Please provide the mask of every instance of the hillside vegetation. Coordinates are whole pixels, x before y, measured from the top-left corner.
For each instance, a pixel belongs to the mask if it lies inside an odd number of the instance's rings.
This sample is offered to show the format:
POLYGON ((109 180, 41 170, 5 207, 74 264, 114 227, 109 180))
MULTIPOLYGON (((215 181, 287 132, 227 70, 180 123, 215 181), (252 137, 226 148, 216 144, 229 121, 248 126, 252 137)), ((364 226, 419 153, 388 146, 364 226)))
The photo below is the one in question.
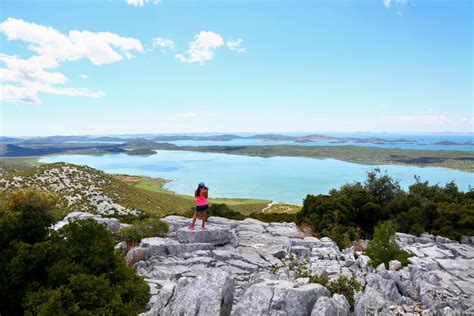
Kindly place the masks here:
MULTIPOLYGON (((49 193, 53 193, 57 200, 56 218, 60 219, 69 212, 76 211, 82 211, 109 216, 132 219, 137 215, 152 215, 165 216, 171 214, 188 214, 193 207, 195 202, 192 196, 179 195, 162 187, 167 180, 124 175, 111 175, 90 167, 64 163, 43 164, 33 167, 0 163, 0 202, 7 193, 25 188, 32 188, 49 193)), ((298 211, 300 207, 291 205, 279 204, 268 206, 271 201, 254 199, 210 199, 210 203, 218 204, 223 203, 231 206, 233 210, 243 214, 281 212, 294 213, 298 211)))
POLYGON ((394 223, 396 231, 418 235, 424 232, 459 240, 462 235, 474 236, 474 191, 461 192, 453 181, 443 187, 438 185, 430 185, 417 178, 407 191, 403 191, 397 181, 377 169, 368 173, 367 180, 363 183, 358 182, 344 185, 340 188, 331 190, 328 195, 309 195, 305 198, 303 208, 297 215, 298 223, 308 225, 316 233, 322 236, 327 236, 336 241, 341 248, 349 246, 350 241, 362 238, 372 238, 376 225, 384 221, 390 220, 394 223))
POLYGON ((58 218, 62 218, 66 213, 73 211, 85 211, 101 215, 122 217, 132 215, 146 214, 163 216, 168 214, 184 212, 194 205, 191 200, 175 196, 171 197, 170 194, 149 191, 133 187, 109 174, 89 167, 63 163, 53 163, 30 168, 7 167, 10 171, 0 178, 0 190, 6 193, 24 188, 34 188, 46 192, 53 193, 57 198, 58 218))
POLYGON ((54 206, 54 199, 49 195, 32 190, 22 190, 9 195, 7 202, 0 209, 0 281, 0 314, 5 315, 135 315, 142 312, 149 299, 149 289, 143 278, 137 275, 133 268, 128 267, 122 256, 114 248, 114 241, 110 232, 101 224, 91 219, 73 222, 56 231, 50 228, 55 221, 51 210, 54 206))

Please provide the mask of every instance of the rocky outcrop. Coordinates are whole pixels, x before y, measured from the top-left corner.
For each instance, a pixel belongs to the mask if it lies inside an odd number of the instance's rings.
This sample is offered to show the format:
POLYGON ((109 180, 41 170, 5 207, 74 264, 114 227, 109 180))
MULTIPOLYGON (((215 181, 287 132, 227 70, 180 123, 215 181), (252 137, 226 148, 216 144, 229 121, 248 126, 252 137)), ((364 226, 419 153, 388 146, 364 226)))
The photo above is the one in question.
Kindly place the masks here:
POLYGON ((105 225, 109 230, 114 231, 119 231, 121 227, 125 226, 127 224, 121 224, 119 220, 115 218, 105 218, 100 215, 95 215, 90 213, 84 212, 71 212, 61 221, 57 222, 53 227, 53 229, 57 230, 61 228, 71 222, 78 220, 92 219, 96 221, 105 225))
MULTIPOLYGON (((312 284, 307 277, 300 277, 297 270, 303 269, 313 275, 324 275, 333 280, 343 276, 356 278, 364 288, 356 294, 353 312, 357 315, 474 315, 474 246, 427 234, 417 237, 405 234, 398 234, 397 246, 414 254, 405 268, 396 260, 391 261, 387 267, 381 265, 375 268, 370 265, 370 258, 350 248, 341 251, 333 241, 328 238, 304 237, 294 223, 265 223, 252 219, 237 221, 214 217, 209 218, 207 230, 188 231, 189 219, 178 216, 169 216, 163 219, 171 227, 167 238, 144 238, 138 246, 128 250, 126 260, 135 266, 138 274, 143 276, 150 287, 151 297, 146 315, 348 315, 352 312, 345 296, 335 294, 331 296, 328 290, 319 284, 312 284)), ((56 228, 72 220, 93 218, 113 227, 121 227, 112 219, 100 219, 95 215, 84 213, 70 213, 56 228)), ((126 250, 126 245, 120 243, 116 247, 126 250)))
POLYGON ((311 314, 314 305, 320 297, 328 297, 330 294, 328 290, 319 284, 300 284, 285 280, 265 280, 265 281, 254 284, 248 288, 242 296, 234 310, 234 315, 259 315, 268 314, 272 315, 277 314, 302 316, 311 314))
POLYGON ((176 232, 176 238, 180 243, 187 244, 204 243, 208 243, 216 245, 224 245, 230 243, 230 235, 229 230, 225 228, 221 228, 213 226, 209 226, 204 230, 199 229, 193 230, 189 230, 187 227, 178 229, 176 232))

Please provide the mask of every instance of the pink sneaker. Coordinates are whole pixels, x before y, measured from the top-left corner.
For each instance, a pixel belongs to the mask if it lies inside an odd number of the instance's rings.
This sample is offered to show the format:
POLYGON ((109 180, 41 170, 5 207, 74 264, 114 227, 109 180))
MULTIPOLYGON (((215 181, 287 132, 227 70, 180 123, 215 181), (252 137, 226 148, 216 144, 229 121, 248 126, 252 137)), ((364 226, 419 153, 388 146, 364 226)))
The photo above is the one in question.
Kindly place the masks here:
POLYGON ((201 230, 205 230, 207 229, 203 226, 201 226, 201 230))
POLYGON ((194 226, 192 225, 191 225, 187 228, 190 230, 194 230, 194 226))

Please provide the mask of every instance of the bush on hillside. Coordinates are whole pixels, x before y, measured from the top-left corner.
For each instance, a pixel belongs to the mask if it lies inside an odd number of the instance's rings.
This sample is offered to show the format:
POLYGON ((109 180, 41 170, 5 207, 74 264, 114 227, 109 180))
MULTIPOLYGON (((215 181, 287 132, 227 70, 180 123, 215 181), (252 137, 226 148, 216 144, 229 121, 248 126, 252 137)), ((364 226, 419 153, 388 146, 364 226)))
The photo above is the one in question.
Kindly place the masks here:
POLYGON ((362 291, 362 287, 361 285, 354 276, 350 278, 342 275, 335 279, 329 281, 327 274, 325 273, 319 275, 314 275, 310 277, 310 283, 317 283, 322 285, 328 289, 332 295, 336 293, 340 294, 345 296, 352 308, 354 307, 355 299, 355 294, 360 291, 362 291))
POLYGON ((156 218, 148 218, 136 222, 130 226, 121 229, 120 234, 120 238, 130 244, 138 243, 141 239, 151 237, 165 237, 169 229, 168 224, 156 218))
POLYGON ((347 247, 347 240, 357 240, 356 229, 360 230, 360 237, 370 239, 374 233, 374 229, 377 223, 391 219, 396 225, 396 231, 418 235, 425 231, 452 239, 459 240, 462 235, 474 235, 474 191, 460 192, 458 188, 453 182, 447 184, 443 187, 436 185, 431 186, 426 182, 421 182, 419 178, 415 178, 415 183, 409 187, 407 192, 403 191, 398 182, 377 169, 368 173, 367 180, 363 183, 358 182, 344 185, 340 188, 331 190, 328 195, 308 195, 305 199, 301 211, 297 213, 296 220, 298 224, 304 224, 310 227, 316 235, 326 236, 335 240, 340 247, 347 247))
POLYGON ((209 206, 208 215, 211 216, 217 216, 237 220, 242 220, 248 217, 256 219, 265 222, 296 222, 296 214, 286 213, 261 213, 253 212, 247 216, 230 208, 227 204, 223 203, 214 203, 209 206))
POLYGON ((209 206, 208 213, 209 216, 215 216, 222 217, 230 219, 239 220, 244 220, 246 216, 229 208, 225 203, 214 203, 209 206))
POLYGON ((7 209, 0 210, 0 290, 0 314, 10 315, 55 314, 110 314, 123 315, 136 314, 142 311, 149 298, 149 289, 143 279, 137 275, 134 270, 128 267, 122 257, 115 250, 111 234, 104 226, 92 220, 79 221, 68 224, 57 232, 49 228, 53 222, 50 212, 52 201, 49 196, 29 190, 15 193, 11 196, 7 209))
POLYGON ((345 296, 352 308, 354 308, 355 298, 355 294, 360 291, 362 291, 362 286, 353 275, 350 279, 349 277, 341 276, 328 283, 326 287, 330 291, 332 296, 335 293, 340 294, 345 296))
POLYGON ((390 260, 398 260, 402 263, 402 267, 408 265, 408 258, 412 255, 405 251, 397 248, 395 244, 396 233, 395 224, 391 221, 385 221, 376 226, 373 238, 369 243, 366 250, 366 254, 371 258, 370 263, 375 267, 382 263, 388 268, 388 264, 390 260))

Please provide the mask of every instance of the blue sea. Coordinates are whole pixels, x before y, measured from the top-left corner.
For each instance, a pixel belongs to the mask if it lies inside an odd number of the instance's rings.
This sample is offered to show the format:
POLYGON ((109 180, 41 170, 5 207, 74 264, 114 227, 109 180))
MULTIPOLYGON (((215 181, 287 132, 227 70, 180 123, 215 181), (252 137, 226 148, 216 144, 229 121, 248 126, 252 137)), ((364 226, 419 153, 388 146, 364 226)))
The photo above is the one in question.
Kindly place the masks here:
POLYGON ((222 197, 259 198, 274 201, 301 205, 304 197, 308 194, 324 194, 333 188, 337 188, 346 183, 365 180, 368 171, 379 168, 400 181, 402 187, 407 189, 409 185, 413 184, 415 175, 420 176, 423 181, 427 180, 432 184, 438 184, 443 185, 453 180, 464 191, 468 190, 470 186, 474 186, 474 174, 472 173, 442 168, 402 166, 396 165, 368 165, 345 162, 333 159, 325 159, 286 157, 275 157, 267 158, 215 153, 207 153, 183 151, 166 151, 162 150, 151 156, 131 156, 123 154, 91 155, 61 155, 42 157, 41 162, 49 163, 62 161, 77 164, 87 165, 107 172, 165 178, 172 181, 164 186, 177 193, 188 195, 192 195, 198 182, 204 181, 209 188, 212 197, 222 197))

